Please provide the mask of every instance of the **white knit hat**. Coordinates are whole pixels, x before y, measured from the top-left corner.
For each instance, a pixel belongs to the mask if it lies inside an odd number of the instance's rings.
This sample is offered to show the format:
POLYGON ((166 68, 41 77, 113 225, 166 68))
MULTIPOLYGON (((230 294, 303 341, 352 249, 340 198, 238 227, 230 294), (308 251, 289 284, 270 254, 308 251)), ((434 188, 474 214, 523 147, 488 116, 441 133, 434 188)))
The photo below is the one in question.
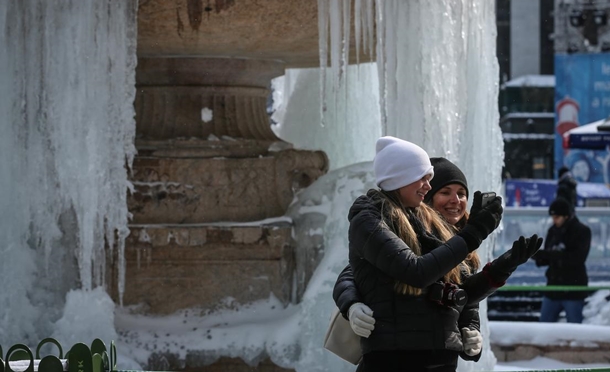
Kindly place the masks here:
POLYGON ((390 136, 386 136, 378 139, 376 143, 376 155, 374 159, 374 170, 376 179, 376 183, 382 190, 389 191, 395 190, 419 180, 429 174, 434 177, 434 170, 427 153, 420 147, 410 142, 390 136))

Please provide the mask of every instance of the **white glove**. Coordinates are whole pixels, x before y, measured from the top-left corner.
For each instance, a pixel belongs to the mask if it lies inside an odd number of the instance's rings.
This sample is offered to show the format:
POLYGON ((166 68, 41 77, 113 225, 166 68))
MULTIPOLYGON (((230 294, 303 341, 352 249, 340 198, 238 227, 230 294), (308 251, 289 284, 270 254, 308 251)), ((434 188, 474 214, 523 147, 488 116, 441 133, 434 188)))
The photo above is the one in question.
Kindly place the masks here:
POLYGON ((355 334, 362 337, 367 338, 370 336, 372 330, 374 330, 375 319, 372 317, 373 311, 369 307, 362 303, 358 302, 351 305, 348 311, 348 314, 350 325, 355 334))
POLYGON ((482 349, 482 337, 480 332, 476 330, 471 330, 465 327, 461 329, 463 345, 464 345, 464 351, 466 355, 472 356, 476 355, 480 353, 482 349))

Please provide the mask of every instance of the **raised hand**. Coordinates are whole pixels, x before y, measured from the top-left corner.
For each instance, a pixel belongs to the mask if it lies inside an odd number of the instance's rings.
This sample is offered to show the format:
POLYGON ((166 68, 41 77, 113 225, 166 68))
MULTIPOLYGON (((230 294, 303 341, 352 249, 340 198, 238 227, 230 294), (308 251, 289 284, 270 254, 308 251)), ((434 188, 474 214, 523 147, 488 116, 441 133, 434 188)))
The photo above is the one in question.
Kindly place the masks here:
POLYGON ((512 248, 493 261, 492 262, 489 271, 497 276, 504 276, 507 278, 520 265, 528 261, 538 250, 542 246, 543 239, 535 234, 528 238, 523 237, 525 236, 520 236, 519 239, 514 242, 512 248))
POLYGON ((473 205, 471 209, 468 221, 462 230, 458 233, 466 242, 470 251, 475 251, 486 237, 498 227, 501 220, 503 211, 502 202, 502 198, 498 196, 485 206, 481 206, 481 191, 476 191, 474 195, 473 205))

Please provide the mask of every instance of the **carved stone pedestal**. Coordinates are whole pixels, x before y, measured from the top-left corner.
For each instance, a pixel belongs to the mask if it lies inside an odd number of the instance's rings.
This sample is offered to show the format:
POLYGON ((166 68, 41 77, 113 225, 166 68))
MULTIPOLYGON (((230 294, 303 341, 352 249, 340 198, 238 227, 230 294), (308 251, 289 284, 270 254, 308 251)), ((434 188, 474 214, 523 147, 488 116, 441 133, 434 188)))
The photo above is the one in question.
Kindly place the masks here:
POLYGON ((268 153, 264 156, 239 158, 209 157, 212 150, 204 146, 202 142, 193 141, 199 145, 187 151, 184 146, 168 146, 159 150, 146 152, 134 162, 132 180, 135 190, 127 202, 134 219, 126 246, 126 285, 123 300, 124 305, 145 304, 145 312, 153 314, 167 314, 182 309, 194 307, 208 309, 216 307, 223 298, 231 297, 242 303, 268 298, 271 293, 286 304, 291 300, 294 266, 294 245, 291 239, 292 221, 286 218, 269 219, 283 216, 296 191, 307 186, 326 171, 327 161, 323 152, 287 150, 268 153))
POLYGON ((241 222, 262 220, 268 218, 282 216, 293 199, 295 192, 309 185, 327 171, 327 158, 323 152, 293 150, 269 151, 257 141, 175 141, 152 149, 150 143, 138 142, 140 155, 134 160, 132 181, 134 185, 134 192, 128 203, 135 224, 174 224, 228 221, 241 222))
POLYGON ((127 266, 126 279, 127 284, 123 299, 126 305, 138 304, 143 305, 142 312, 156 315, 169 314, 181 309, 192 308, 212 310, 221 304, 226 305, 223 300, 230 298, 241 304, 268 298, 272 294, 286 304, 291 300, 294 266, 294 247, 291 243, 291 224, 287 222, 275 222, 261 225, 206 225, 202 224, 176 225, 132 225, 125 256, 127 266))
POLYGON ((192 138, 207 139, 211 136, 218 138, 224 136, 261 141, 269 143, 279 140, 271 130, 266 107, 271 79, 284 73, 284 62, 265 60, 224 58, 140 58, 136 69, 137 91, 135 106, 136 110, 136 130, 138 138, 166 140, 180 138, 187 139, 192 138))
MULTIPOLYGON (((271 129, 266 107, 270 79, 283 73, 282 62, 250 59, 194 58, 140 58, 137 69, 136 125, 138 154, 134 160, 131 179, 133 191, 128 198, 128 207, 133 216, 125 249, 126 272, 122 299, 123 305, 140 305, 137 311, 149 315, 168 315, 183 309, 199 309, 205 311, 276 297, 285 305, 296 300, 294 293, 303 293, 303 288, 295 288, 295 245, 292 239, 292 221, 284 216, 296 193, 327 172, 328 160, 324 152, 293 150, 291 145, 278 139, 271 129)), ((178 358, 171 366, 179 369, 186 365, 187 370, 266 371, 284 370, 267 361, 253 369, 237 359, 225 358, 210 365, 196 357, 191 364, 178 358)), ((108 287, 115 301, 121 300, 116 281, 119 261, 115 253, 108 287)), ((158 344, 150 345, 165 363, 170 359, 160 339, 158 344)))

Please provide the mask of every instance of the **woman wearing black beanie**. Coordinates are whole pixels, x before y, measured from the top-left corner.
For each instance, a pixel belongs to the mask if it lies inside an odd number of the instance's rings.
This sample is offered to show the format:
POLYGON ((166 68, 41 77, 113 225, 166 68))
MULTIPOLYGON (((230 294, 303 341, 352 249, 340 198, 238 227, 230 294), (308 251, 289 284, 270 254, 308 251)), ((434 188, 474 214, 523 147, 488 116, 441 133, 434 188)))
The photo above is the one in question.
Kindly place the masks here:
POLYGON ((460 228, 464 226, 468 218, 467 205, 469 194, 467 179, 461 170, 454 164, 446 158, 438 157, 434 157, 429 159, 435 170, 435 177, 430 181, 431 189, 425 196, 424 202, 441 214, 450 225, 460 228))

